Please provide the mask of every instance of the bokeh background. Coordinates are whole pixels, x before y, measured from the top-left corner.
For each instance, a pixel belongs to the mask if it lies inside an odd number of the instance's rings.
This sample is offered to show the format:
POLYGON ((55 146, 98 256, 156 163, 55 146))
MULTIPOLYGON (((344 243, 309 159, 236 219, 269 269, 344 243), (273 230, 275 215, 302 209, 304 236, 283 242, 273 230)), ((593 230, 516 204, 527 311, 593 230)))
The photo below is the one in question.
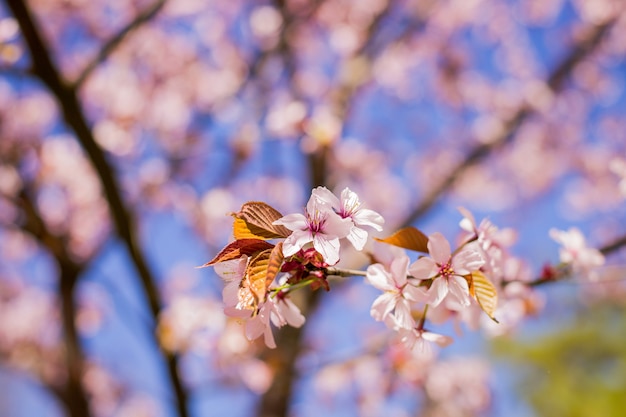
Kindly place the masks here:
MULTIPOLYGON (((626 374, 623 246, 626 232, 626 3, 618 0, 6 0, 0 8, 0 416, 48 416, 97 417, 278 416, 619 416, 625 406, 626 374), (302 210, 312 187, 320 185, 339 191, 347 185, 386 219, 384 236, 406 224, 430 233, 440 231, 452 240, 459 234, 459 205, 519 234, 513 251, 537 277, 545 265, 558 263, 558 245, 547 235, 550 228, 580 227, 592 246, 612 249, 595 284, 574 276, 566 282, 542 285, 516 325, 476 330, 446 326, 436 329, 456 339, 434 362, 404 356, 388 343, 385 329, 368 315, 377 292, 357 277, 333 283, 330 293, 302 291, 297 301, 308 318, 303 329, 280 328, 275 351, 245 339, 241 325, 224 317, 221 302, 222 282, 211 269, 199 269, 231 239, 232 213, 247 201, 265 201, 285 214, 302 210)), ((345 253, 341 265, 363 269, 364 257, 345 253)))

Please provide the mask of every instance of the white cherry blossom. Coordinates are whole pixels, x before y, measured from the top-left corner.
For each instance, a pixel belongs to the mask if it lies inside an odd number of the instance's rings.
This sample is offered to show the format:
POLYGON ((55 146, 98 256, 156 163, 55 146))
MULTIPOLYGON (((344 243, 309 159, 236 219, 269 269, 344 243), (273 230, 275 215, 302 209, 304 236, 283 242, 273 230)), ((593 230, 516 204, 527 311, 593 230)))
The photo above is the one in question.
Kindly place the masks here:
POLYGON ((347 218, 351 219, 353 223, 349 233, 346 237, 357 250, 362 250, 367 242, 368 232, 362 227, 368 227, 381 232, 384 219, 380 214, 370 209, 364 208, 357 194, 346 187, 342 192, 340 199, 325 187, 318 187, 313 190, 313 195, 329 205, 343 218, 347 218))
POLYGON ((428 249, 432 258, 424 257, 420 258, 409 267, 409 272, 414 278, 422 280, 433 279, 429 292, 432 298, 431 305, 438 306, 448 294, 455 298, 462 306, 470 306, 469 284, 464 276, 479 269, 485 262, 478 248, 473 244, 467 244, 458 252, 452 255, 449 243, 441 233, 437 232, 429 236, 428 249))
POLYGON ((351 219, 343 218, 333 211, 331 206, 312 194, 307 204, 304 215, 299 213, 289 214, 274 222, 275 225, 282 225, 294 232, 283 242, 283 255, 288 256, 294 255, 308 243, 312 243, 314 248, 320 253, 328 264, 333 265, 339 261, 340 239, 346 237, 351 231, 352 223, 351 219))
POLYGON ((409 283, 407 278, 409 261, 408 256, 404 255, 393 260, 388 270, 381 264, 375 264, 368 267, 367 270, 366 280, 376 288, 385 292, 377 298, 372 305, 370 313, 373 318, 378 321, 386 321, 387 317, 392 314, 395 318, 398 325, 403 328, 411 328, 415 327, 415 323, 411 313, 411 302, 425 301, 427 297, 425 291, 409 283))

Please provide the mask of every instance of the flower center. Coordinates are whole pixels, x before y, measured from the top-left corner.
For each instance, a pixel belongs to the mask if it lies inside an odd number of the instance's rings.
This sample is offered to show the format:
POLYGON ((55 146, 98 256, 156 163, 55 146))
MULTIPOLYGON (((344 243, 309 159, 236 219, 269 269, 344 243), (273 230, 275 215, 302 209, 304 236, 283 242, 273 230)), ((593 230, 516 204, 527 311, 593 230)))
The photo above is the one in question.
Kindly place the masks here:
POLYGON ((319 210, 315 210, 312 216, 307 212, 308 221, 309 225, 309 229, 312 233, 316 233, 323 232, 324 225, 326 220, 326 216, 319 210))
POLYGON ((450 264, 450 262, 448 262, 440 266, 439 273, 442 277, 448 278, 450 276, 454 274, 454 270, 452 268, 450 264))
POLYGON ((357 196, 355 195, 349 197, 342 202, 342 206, 341 210, 339 214, 343 218, 351 217, 359 208, 361 204, 357 196))

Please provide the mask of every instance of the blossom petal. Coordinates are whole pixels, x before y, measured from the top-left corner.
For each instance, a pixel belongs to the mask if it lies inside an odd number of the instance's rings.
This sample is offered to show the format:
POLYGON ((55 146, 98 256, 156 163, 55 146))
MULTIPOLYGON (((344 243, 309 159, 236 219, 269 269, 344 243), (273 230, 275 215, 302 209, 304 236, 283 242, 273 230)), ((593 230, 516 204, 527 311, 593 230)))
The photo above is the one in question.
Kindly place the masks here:
POLYGON ((397 288, 401 288, 405 285, 407 281, 408 265, 410 261, 408 256, 404 255, 393 260, 390 266, 390 270, 394 283, 397 288))
POLYGON ((373 264, 368 267, 366 273, 366 278, 368 282, 376 288, 382 291, 392 291, 396 289, 394 283, 393 279, 390 273, 386 271, 382 264, 373 264))
POLYGON ((357 250, 361 251, 364 247, 367 241, 368 233, 364 230, 353 225, 349 233, 346 237, 352 244, 357 250))
POLYGON ((433 278, 437 274, 439 269, 437 265, 433 259, 426 257, 422 257, 417 260, 409 266, 409 272, 411 276, 417 279, 422 280, 433 278))
POLYGON ((349 209, 346 211, 351 211, 352 209, 356 209, 361 205, 358 195, 347 187, 342 190, 341 195, 341 200, 342 210, 349 209))
POLYGON ((432 358, 435 354, 432 347, 431 343, 430 343, 420 336, 415 339, 414 345, 412 349, 418 352, 427 358, 432 358))
POLYGON ((368 226, 378 231, 383 231, 382 225, 384 224, 384 218, 378 213, 372 210, 363 208, 358 210, 353 214, 352 219, 356 225, 363 226, 368 226))
POLYGON ((269 326, 265 328, 264 335, 264 342, 268 348, 274 349, 276 346, 275 340, 273 334, 272 330, 269 326))
POLYGON ((290 214, 283 217, 277 220, 272 223, 274 225, 281 225, 292 231, 301 230, 306 230, 308 227, 307 219, 303 214, 299 213, 293 213, 295 214, 290 214))
POLYGON ((445 264, 450 260, 451 254, 451 250, 450 245, 446 238, 439 232, 436 232, 429 236, 429 241, 427 245, 430 254, 433 259, 440 265, 445 264))
POLYGON ((449 345, 454 341, 451 337, 431 332, 427 331, 423 331, 425 332, 422 332, 421 336, 424 340, 435 343, 441 347, 445 347, 449 345))
POLYGON ((383 322, 389 329, 400 332, 401 332, 408 330, 398 325, 397 319, 393 314, 389 314, 384 318, 383 322))
POLYGON ((239 301, 238 297, 238 293, 240 284, 240 281, 234 280, 230 282, 223 288, 222 295, 223 302, 226 307, 232 307, 237 305, 239 301))
POLYGON ((447 295, 449 291, 448 282, 445 278, 441 277, 434 280, 429 290, 429 294, 432 298, 431 306, 435 307, 439 305, 447 295))
POLYGON ((471 212, 463 207, 457 207, 458 210, 464 217, 459 224, 462 229, 468 232, 476 232, 477 227, 476 226, 476 222, 474 217, 471 212))
POLYGON ((470 245, 466 245, 462 250, 453 257, 451 265, 456 274, 465 275, 477 270, 486 263, 477 246, 470 245))
POLYGON ((306 212, 311 216, 315 216, 319 212, 324 212, 328 211, 334 213, 331 205, 324 200, 320 198, 313 192, 307 203, 306 208, 306 212))
POLYGON ((448 287, 449 291, 457 300, 461 305, 466 306, 470 306, 470 301, 469 286, 467 280, 462 277, 458 276, 451 276, 448 280, 448 287))
POLYGON ((283 256, 289 256, 293 255, 299 251, 306 244, 312 241, 313 239, 312 233, 307 230, 299 230, 294 232, 288 237, 287 237, 283 243, 283 256))
POLYGON ((327 204, 333 208, 339 210, 341 206, 339 199, 329 190, 325 187, 322 186, 314 188, 312 192, 312 195, 321 202, 327 204))
POLYGON ((399 295, 388 292, 381 295, 375 299, 373 303, 371 308, 370 313, 373 318, 378 321, 383 321, 387 315, 389 315, 395 307, 398 296, 399 295))
POLYGON ((416 287, 409 282, 402 290, 402 294, 404 298, 413 302, 423 302, 427 303, 431 300, 426 290, 420 287, 416 287))
POLYGON ((265 344, 270 348, 275 348, 276 346, 272 331, 270 324, 271 306, 265 303, 260 308, 256 316, 246 322, 245 331, 248 340, 254 340, 263 334, 265 344))
POLYGON ((403 343, 406 348, 412 350, 419 336, 416 330, 412 329, 410 330, 402 328, 397 328, 398 334, 400 338, 401 343, 403 343))
POLYGON ((246 322, 245 329, 246 338, 249 340, 253 340, 257 338, 262 335, 266 326, 270 323, 265 323, 261 314, 257 314, 257 315, 251 318, 246 322))
POLYGON ((329 265, 333 265, 337 263, 339 259, 339 253, 340 243, 338 237, 330 237, 323 234, 317 233, 313 238, 313 245, 316 250, 322 255, 324 259, 329 265))
POLYGON ((349 218, 342 218, 336 213, 332 211, 327 211, 324 215, 325 217, 323 233, 330 236, 335 236, 341 238, 348 236, 353 226, 353 221, 349 218))
POLYGON ((413 329, 416 325, 415 321, 412 316, 409 302, 405 299, 401 298, 396 302, 394 314, 396 321, 399 327, 409 329, 413 329))
POLYGON ((225 306, 224 310, 224 314, 229 317, 237 318, 238 319, 248 319, 250 318, 252 314, 252 310, 244 309, 239 309, 234 306, 225 306))
POLYGON ((298 307, 288 298, 285 298, 276 303, 277 309, 284 319, 285 322, 291 326, 297 328, 302 326, 305 321, 305 317, 301 313, 298 307))

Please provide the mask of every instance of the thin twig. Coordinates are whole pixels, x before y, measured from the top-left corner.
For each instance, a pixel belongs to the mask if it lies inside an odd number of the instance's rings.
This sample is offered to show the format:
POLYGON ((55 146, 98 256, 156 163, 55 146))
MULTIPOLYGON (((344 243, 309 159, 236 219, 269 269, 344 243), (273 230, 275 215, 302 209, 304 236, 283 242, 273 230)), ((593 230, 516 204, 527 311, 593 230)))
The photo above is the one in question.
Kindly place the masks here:
POLYGON ((27 192, 22 189, 18 202, 24 216, 21 228, 34 237, 46 247, 55 259, 59 268, 58 293, 60 299, 63 335, 67 376, 64 388, 53 390, 64 404, 70 416, 75 417, 88 417, 92 415, 82 378, 84 367, 84 355, 76 326, 76 303, 74 298, 76 285, 84 266, 74 262, 66 251, 66 243, 63 237, 53 234, 46 226, 27 192))
POLYGON ((71 85, 70 89, 78 90, 99 64, 105 61, 118 46, 126 39, 129 34, 143 24, 153 19, 163 7, 167 0, 159 0, 140 13, 130 22, 103 45, 96 56, 83 70, 71 85))
MULTIPOLYGON (((482 161, 494 151, 512 142, 519 128, 527 118, 536 111, 524 104, 506 123, 502 134, 487 144, 481 144, 474 147, 460 163, 440 182, 426 194, 422 201, 404 221, 401 227, 410 226, 427 213, 468 169, 482 161)), ((574 45, 569 52, 556 67, 548 77, 547 85, 557 94, 563 87, 566 80, 577 65, 594 51, 604 38, 617 19, 613 19, 595 28, 592 33, 579 43, 574 45)))
MULTIPOLYGON (((287 327, 278 334, 277 349, 265 352, 266 361, 277 364, 277 371, 271 386, 261 398, 257 408, 257 417, 283 417, 288 415, 294 384, 298 376, 298 372, 296 368, 296 361, 303 348, 303 338, 304 332, 303 328, 297 328, 287 327)), ((308 155, 308 164, 310 176, 311 188, 319 186, 333 186, 329 184, 328 171, 328 165, 329 149, 325 146, 321 146, 318 150, 308 155)), ((279 45, 279 50, 284 56, 286 67, 289 76, 292 80, 295 72, 295 64, 292 56, 293 52, 285 36, 287 32, 284 30, 292 23, 284 1, 278 0, 277 4, 285 22, 279 45)), ((304 315, 309 314, 316 309, 320 298, 320 291, 313 291, 306 294, 300 307, 304 315)), ((377 25, 379 21, 375 21, 377 25)))
POLYGON ((350 269, 339 268, 333 267, 331 267, 326 269, 328 277, 329 276, 345 277, 362 276, 366 276, 366 271, 350 269))
POLYGON ((600 248, 599 251, 605 256, 610 254, 626 246, 626 235, 623 236, 619 238, 618 238, 612 242, 600 248))

